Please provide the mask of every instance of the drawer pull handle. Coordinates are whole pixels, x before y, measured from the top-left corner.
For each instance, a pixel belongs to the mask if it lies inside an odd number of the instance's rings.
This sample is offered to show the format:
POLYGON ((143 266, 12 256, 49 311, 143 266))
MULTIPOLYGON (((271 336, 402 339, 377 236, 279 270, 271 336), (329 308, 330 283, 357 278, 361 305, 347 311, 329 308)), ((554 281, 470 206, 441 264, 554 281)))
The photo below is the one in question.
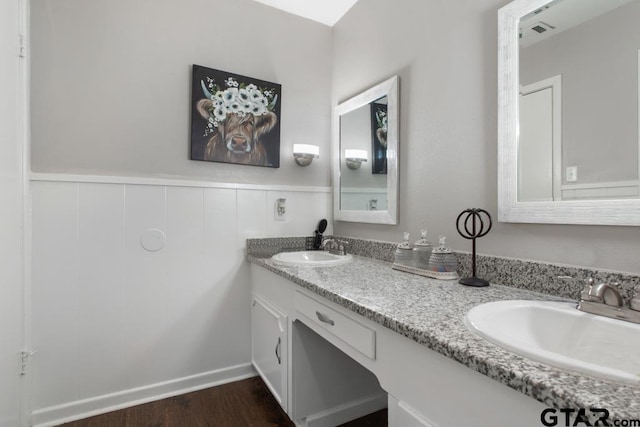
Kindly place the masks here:
POLYGON ((329 317, 322 313, 318 311, 316 311, 316 314, 319 320, 322 322, 330 324, 331 326, 335 325, 335 322, 329 318, 329 317))

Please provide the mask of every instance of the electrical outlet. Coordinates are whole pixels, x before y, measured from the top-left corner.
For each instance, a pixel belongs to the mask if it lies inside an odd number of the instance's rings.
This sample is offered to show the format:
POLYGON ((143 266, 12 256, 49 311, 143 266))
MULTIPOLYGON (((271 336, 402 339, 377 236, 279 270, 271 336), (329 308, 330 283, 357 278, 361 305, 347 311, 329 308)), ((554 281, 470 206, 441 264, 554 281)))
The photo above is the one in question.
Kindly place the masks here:
POLYGON ((569 182, 576 182, 578 179, 578 167, 576 166, 570 166, 566 168, 566 181, 569 182))
POLYGON ((280 199, 276 199, 274 206, 275 210, 274 211, 274 219, 277 221, 285 221, 286 219, 286 199, 284 198, 278 198, 280 199))

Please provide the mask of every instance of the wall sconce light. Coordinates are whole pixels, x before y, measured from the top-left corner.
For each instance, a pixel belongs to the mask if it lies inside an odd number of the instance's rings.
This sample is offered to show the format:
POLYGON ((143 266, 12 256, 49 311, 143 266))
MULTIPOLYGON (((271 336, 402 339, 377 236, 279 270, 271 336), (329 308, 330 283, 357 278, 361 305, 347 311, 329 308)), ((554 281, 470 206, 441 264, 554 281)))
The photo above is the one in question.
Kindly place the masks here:
POLYGON ((319 158, 319 147, 315 145, 303 144, 293 144, 293 153, 296 163, 300 166, 307 166, 312 163, 313 158, 319 158))
POLYGON ((352 170, 356 170, 360 168, 362 162, 367 162, 368 154, 366 150, 348 149, 345 152, 345 159, 347 167, 352 170))

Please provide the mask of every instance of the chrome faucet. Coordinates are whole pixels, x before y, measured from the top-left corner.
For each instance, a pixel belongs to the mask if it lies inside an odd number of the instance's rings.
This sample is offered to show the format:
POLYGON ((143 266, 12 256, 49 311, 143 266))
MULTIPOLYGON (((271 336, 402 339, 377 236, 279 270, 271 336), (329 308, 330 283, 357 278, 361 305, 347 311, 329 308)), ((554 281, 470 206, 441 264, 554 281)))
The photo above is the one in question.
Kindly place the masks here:
POLYGON ((604 282, 590 286, 589 285, 589 289, 588 296, 590 297, 589 301, 603 303, 609 306, 617 307, 621 307, 623 304, 623 300, 620 292, 617 287, 617 283, 610 284, 604 282))
POLYGON ((345 247, 348 243, 348 241, 337 239, 328 238, 328 239, 323 240, 322 245, 321 244, 322 249, 336 255, 346 255, 346 251, 345 247))
POLYGON ((618 287, 618 283, 596 283, 592 277, 585 281, 585 287, 581 293, 581 298, 576 309, 589 313, 632 322, 635 323, 640 323, 640 296, 637 288, 630 303, 630 307, 625 307, 623 299, 618 287))

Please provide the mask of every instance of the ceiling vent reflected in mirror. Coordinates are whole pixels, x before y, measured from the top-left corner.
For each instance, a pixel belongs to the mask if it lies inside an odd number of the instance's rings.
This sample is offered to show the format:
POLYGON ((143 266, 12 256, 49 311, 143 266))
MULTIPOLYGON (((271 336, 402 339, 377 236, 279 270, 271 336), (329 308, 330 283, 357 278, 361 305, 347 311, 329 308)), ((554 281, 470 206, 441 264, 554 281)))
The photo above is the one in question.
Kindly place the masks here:
POLYGON ((526 48, 563 32, 574 27, 636 0, 554 0, 520 18, 519 38, 521 48, 526 48))
POLYGON ((530 29, 535 32, 539 34, 541 34, 554 29, 556 28, 552 26, 543 22, 538 22, 538 23, 531 27, 530 29))

